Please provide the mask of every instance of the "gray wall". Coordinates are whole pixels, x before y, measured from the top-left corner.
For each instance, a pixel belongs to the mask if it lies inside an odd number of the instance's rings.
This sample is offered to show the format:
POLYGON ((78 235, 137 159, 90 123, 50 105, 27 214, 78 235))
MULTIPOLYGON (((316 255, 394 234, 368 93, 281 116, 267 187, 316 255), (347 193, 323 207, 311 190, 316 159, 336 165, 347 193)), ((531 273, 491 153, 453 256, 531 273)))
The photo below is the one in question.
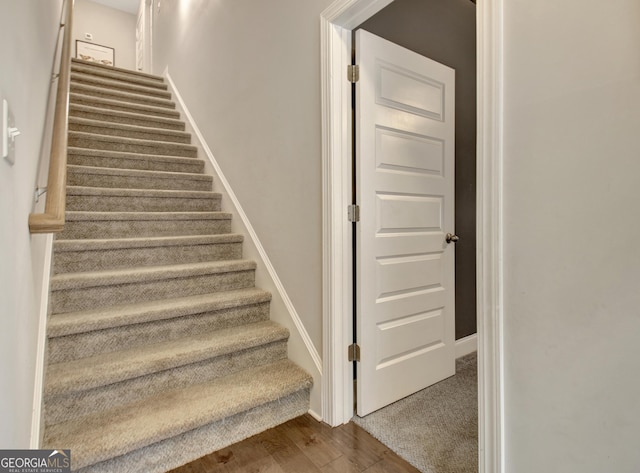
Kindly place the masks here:
POLYGON ((638 433, 640 422, 640 232, 638 177, 640 173, 640 55, 639 0, 612 0, 605 3, 579 0, 504 1, 504 166, 503 255, 504 367, 506 471, 521 473, 559 472, 564 473, 640 472, 638 433))
POLYGON ((39 310, 43 283, 45 241, 43 236, 31 236, 28 227, 28 216, 33 210, 33 194, 37 179, 54 52, 60 17, 61 0, 0 0, 0 62, 2 69, 0 76, 0 95, 8 100, 15 117, 15 123, 21 132, 16 143, 16 160, 13 166, 0 157, 0 332, 0 448, 29 448, 35 377, 39 310))
POLYGON ((358 27, 457 70, 456 71, 456 84, 455 194, 455 230, 460 239, 456 246, 456 340, 476 332, 476 255, 475 251, 476 197, 476 29, 476 6, 468 0, 396 0, 358 27))
POLYGON ((316 349, 322 351, 322 250, 320 80, 320 43, 319 16, 331 0, 234 0, 232 1, 163 2, 154 8, 153 64, 156 73, 162 73, 168 65, 169 72, 252 224, 296 309, 316 349))
POLYGON ((73 34, 73 57, 77 56, 75 52, 76 40, 86 41, 115 49, 115 66, 128 69, 135 70, 136 26, 136 15, 116 9, 88 0, 75 0, 73 34), (92 33, 94 39, 90 42, 84 38, 85 33, 92 33))

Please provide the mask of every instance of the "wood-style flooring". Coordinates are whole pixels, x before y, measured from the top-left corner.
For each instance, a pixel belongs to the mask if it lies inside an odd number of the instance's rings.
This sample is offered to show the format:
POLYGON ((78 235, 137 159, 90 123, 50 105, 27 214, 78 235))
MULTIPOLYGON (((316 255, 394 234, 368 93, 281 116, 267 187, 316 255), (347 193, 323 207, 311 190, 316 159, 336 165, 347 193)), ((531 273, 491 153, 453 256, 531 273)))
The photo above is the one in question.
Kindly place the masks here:
POLYGON ((394 453, 364 430, 352 423, 333 428, 317 421, 307 414, 219 451, 213 453, 174 470, 168 473, 340 473, 419 473, 419 471, 394 453))

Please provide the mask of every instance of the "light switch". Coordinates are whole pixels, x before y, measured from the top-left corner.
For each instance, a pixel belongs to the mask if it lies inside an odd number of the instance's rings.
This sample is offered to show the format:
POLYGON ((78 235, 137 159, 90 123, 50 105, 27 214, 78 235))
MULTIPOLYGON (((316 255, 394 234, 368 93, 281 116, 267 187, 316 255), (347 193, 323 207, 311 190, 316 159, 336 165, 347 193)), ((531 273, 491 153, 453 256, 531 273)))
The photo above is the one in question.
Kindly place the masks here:
POLYGON ((85 39, 89 41, 92 41, 93 39, 93 35, 90 33, 85 33, 84 36, 85 39))
POLYGON ((10 111, 8 102, 6 99, 2 99, 2 122, 1 124, 2 128, 1 132, 2 136, 2 156, 13 165, 15 162, 15 140, 21 133, 15 126, 13 114, 10 111))

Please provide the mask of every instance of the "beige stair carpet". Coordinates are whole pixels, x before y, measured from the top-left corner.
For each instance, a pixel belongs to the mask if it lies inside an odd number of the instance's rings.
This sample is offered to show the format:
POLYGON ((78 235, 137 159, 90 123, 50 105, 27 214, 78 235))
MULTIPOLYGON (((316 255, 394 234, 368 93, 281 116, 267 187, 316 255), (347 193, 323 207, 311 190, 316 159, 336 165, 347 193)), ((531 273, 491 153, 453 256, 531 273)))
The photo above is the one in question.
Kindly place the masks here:
POLYGON ((221 196, 213 188, 213 177, 204 173, 204 162, 200 160, 162 77, 73 60, 70 104, 66 226, 54 241, 44 401, 44 447, 72 449, 72 470, 88 473, 109 472, 162 473, 307 412, 312 378, 287 358, 288 330, 269 320, 271 294, 255 287, 255 262, 242 258, 243 235, 231 233, 231 214, 221 211, 221 196))

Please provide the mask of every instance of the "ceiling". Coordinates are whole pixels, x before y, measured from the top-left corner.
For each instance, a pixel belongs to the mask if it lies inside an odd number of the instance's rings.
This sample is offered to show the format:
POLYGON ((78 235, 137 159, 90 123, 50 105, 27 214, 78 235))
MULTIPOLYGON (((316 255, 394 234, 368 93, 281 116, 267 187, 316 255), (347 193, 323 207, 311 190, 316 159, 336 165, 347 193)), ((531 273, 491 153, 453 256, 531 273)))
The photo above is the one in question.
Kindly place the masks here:
POLYGON ((106 6, 133 14, 137 14, 139 6, 140 0, 89 0, 106 6))

